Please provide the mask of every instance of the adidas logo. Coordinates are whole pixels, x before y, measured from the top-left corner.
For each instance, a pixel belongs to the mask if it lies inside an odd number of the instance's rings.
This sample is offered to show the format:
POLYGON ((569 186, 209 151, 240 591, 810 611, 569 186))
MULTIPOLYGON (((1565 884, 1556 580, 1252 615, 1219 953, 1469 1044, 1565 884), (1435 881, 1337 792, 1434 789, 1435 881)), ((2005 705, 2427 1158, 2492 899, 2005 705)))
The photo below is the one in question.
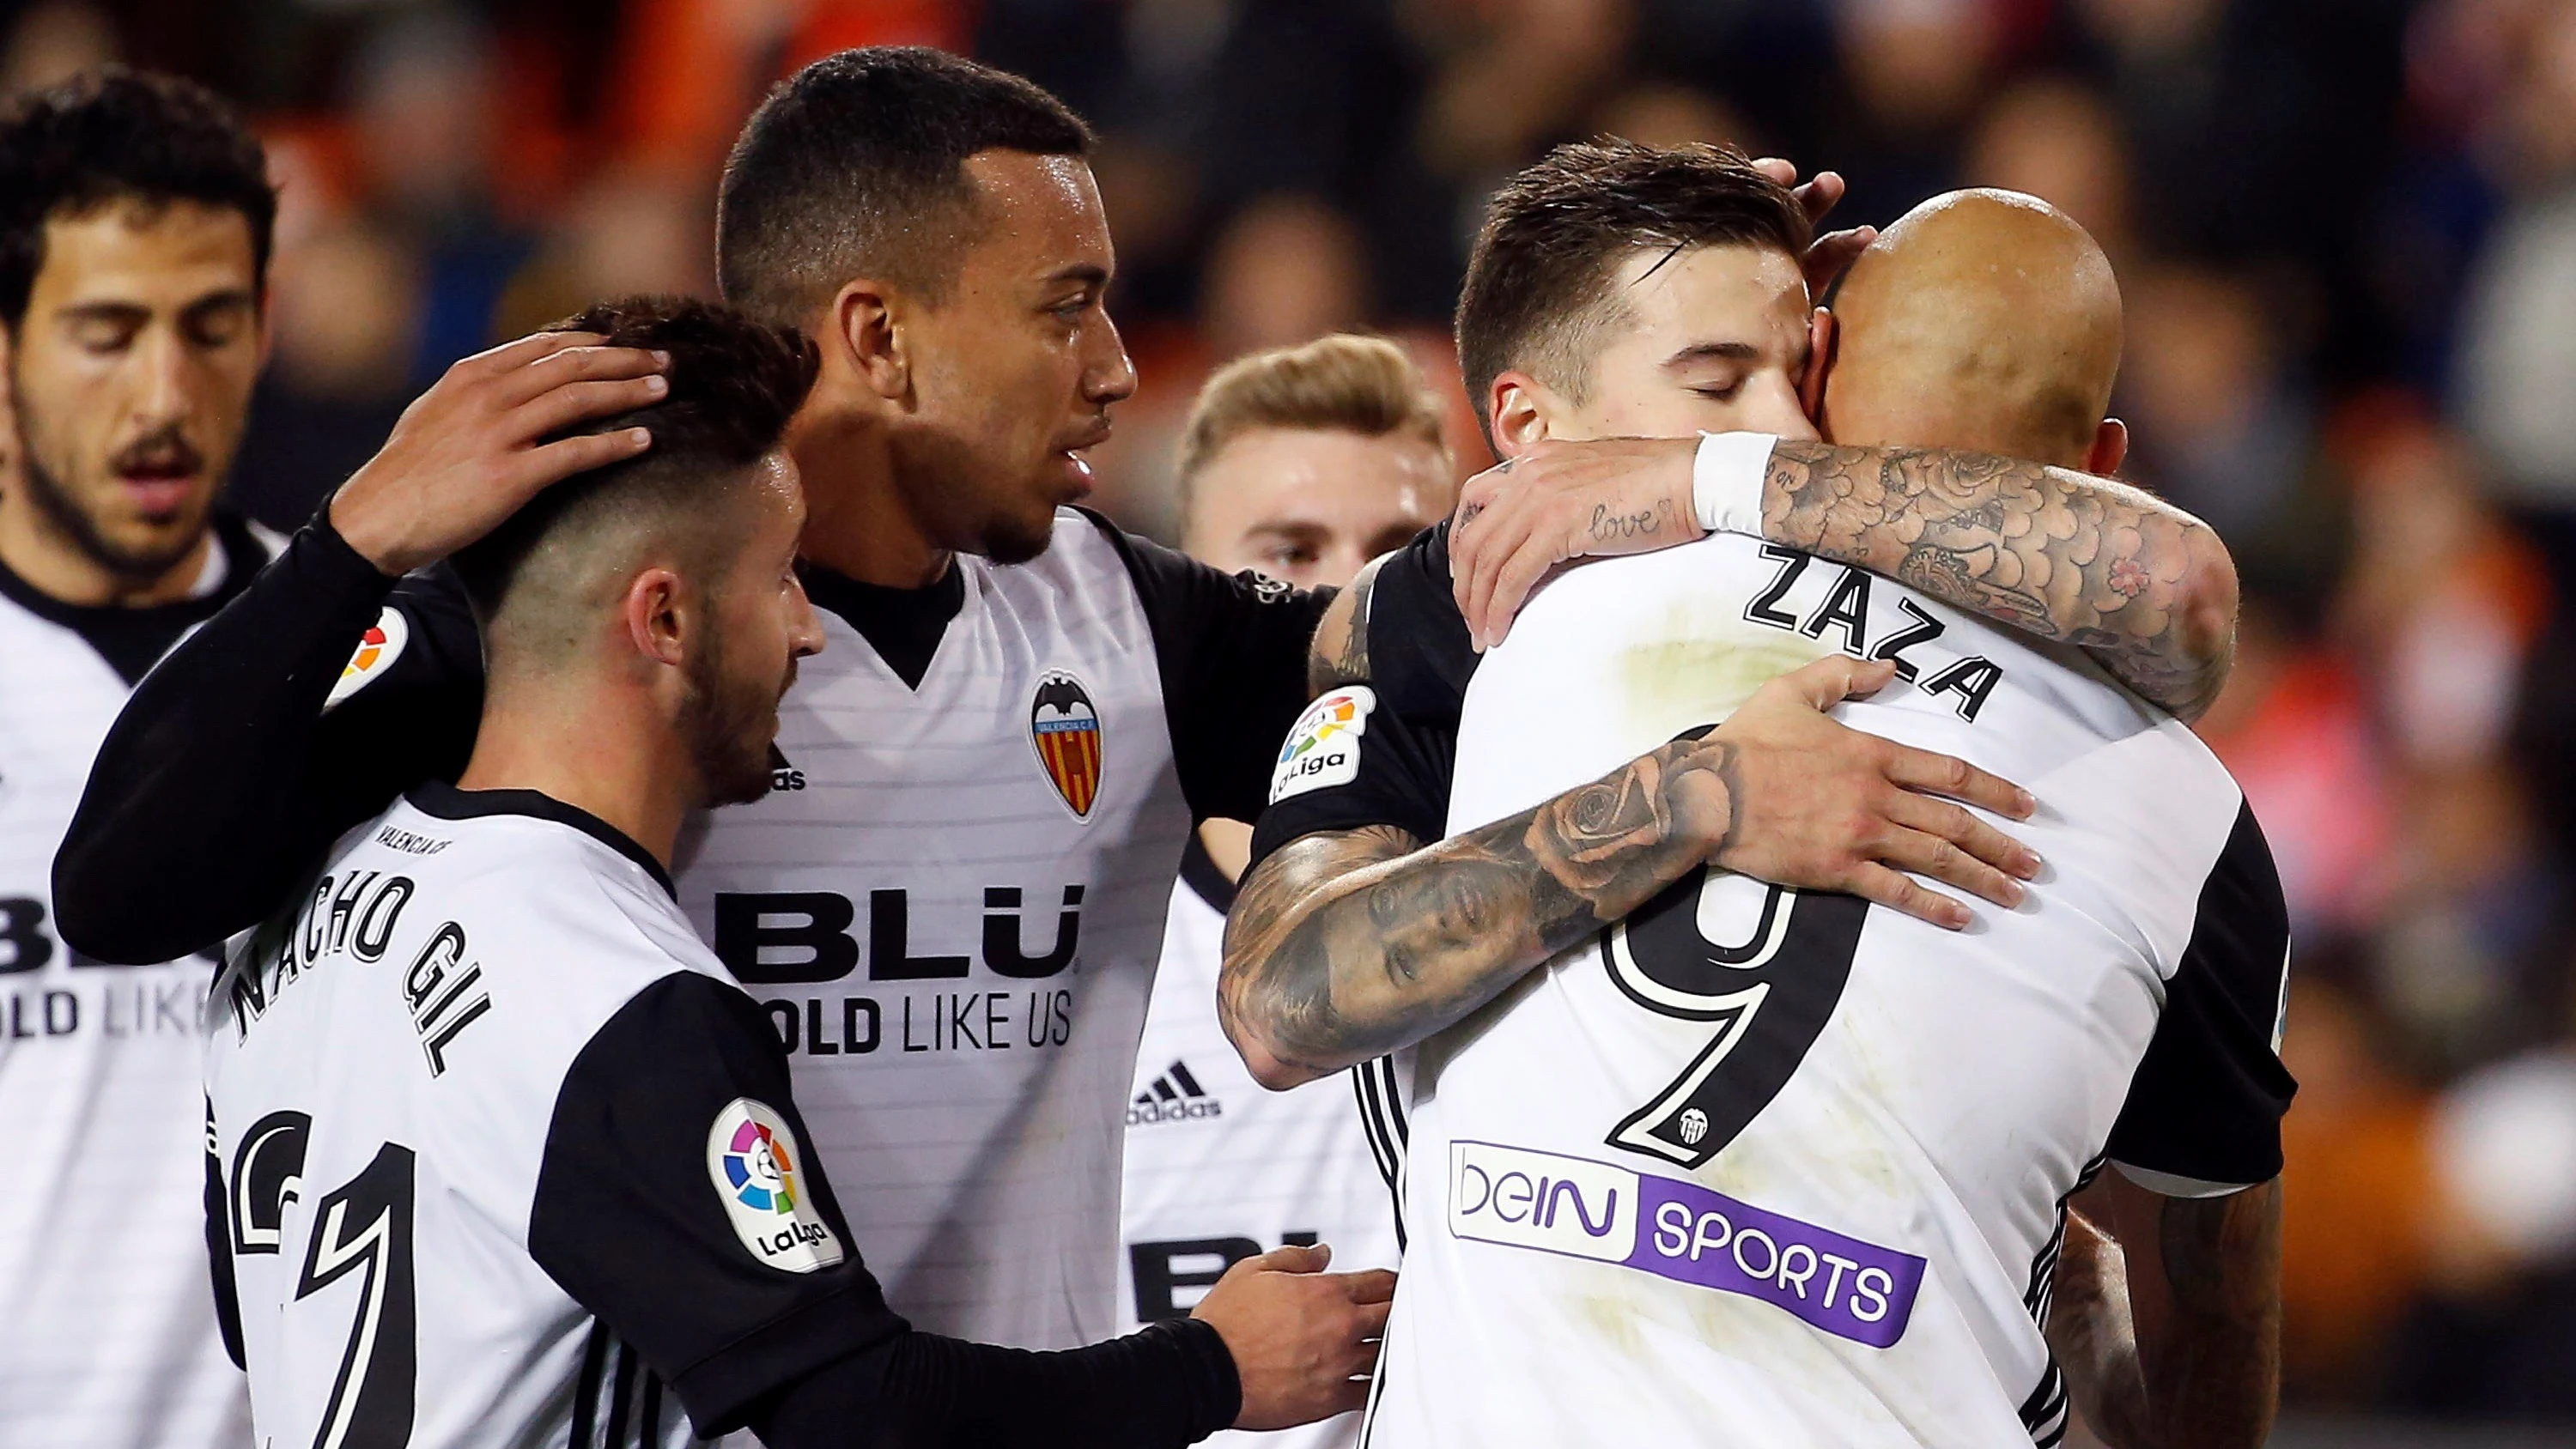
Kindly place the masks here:
POLYGON ((799 791, 807 787, 807 778, 802 770, 792 766, 778 746, 773 742, 769 749, 769 763, 772 792, 799 791))
POLYGON ((1146 1088, 1135 1096, 1126 1114, 1127 1123, 1130 1127, 1185 1120, 1213 1118, 1221 1115, 1221 1102, 1209 1095, 1181 1061, 1176 1060, 1146 1088))

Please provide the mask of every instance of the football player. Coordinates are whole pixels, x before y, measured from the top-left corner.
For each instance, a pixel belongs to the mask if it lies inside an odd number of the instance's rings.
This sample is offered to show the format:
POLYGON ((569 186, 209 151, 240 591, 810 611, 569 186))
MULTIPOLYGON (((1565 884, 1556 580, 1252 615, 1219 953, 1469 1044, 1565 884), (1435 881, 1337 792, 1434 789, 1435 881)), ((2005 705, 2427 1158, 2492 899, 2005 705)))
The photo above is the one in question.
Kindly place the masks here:
MULTIPOLYGON (((1277 1243, 1326 1241, 1343 1267, 1394 1267, 1398 1245, 1384 1174, 1392 1159, 1365 1135, 1350 1089, 1367 1094, 1375 1083, 1318 1082, 1286 1093, 1267 1093, 1252 1081, 1221 1031, 1214 1010, 1224 915, 1249 850, 1249 825, 1209 819, 1186 846, 1148 1010, 1127 1122, 1122 1216, 1128 1301, 1137 1323, 1181 1317, 1229 1265, 1277 1243)), ((1182 433, 1178 465, 1186 552, 1223 570, 1255 570, 1300 588, 1346 584, 1368 560, 1399 547, 1447 514, 1454 489, 1441 403, 1399 346, 1381 338, 1337 335, 1240 359, 1219 370, 1201 390, 1182 433)), ((1357 1434, 1356 1414, 1264 1441, 1341 1446, 1357 1434)))
POLYGON ((695 302, 597 306, 565 328, 668 357, 666 394, 602 428, 650 427, 655 446, 558 485, 455 560, 484 637, 488 683, 472 757, 455 786, 427 781, 329 851, 304 894, 242 948, 216 986, 206 1053, 209 1237, 227 1333, 250 1375, 254 1441, 265 1444, 674 1446, 749 1426, 770 1449, 998 1444, 1181 1446, 1227 1423, 1289 1424, 1347 1407, 1372 1354, 1392 1275, 1313 1273, 1323 1254, 1297 1247, 1236 1269, 1187 1320, 1082 1349, 1035 1355, 920 1334, 890 1310, 852 1240, 766 1014, 728 976, 680 910, 669 869, 687 814, 765 797, 781 697, 824 636, 794 570, 803 491, 779 441, 815 370, 805 339, 695 302))
POLYGON ((240 1381, 223 1358, 205 1288, 196 1190, 202 1115, 195 1079, 208 960, 185 952, 119 969, 67 946, 53 917, 49 867, 100 742, 134 684, 184 633, 242 590, 278 542, 220 504, 263 356, 262 301, 274 203, 259 145, 210 94, 183 82, 112 69, 18 99, 0 119, 0 322, 15 476, 0 476, 0 909, 0 1155, 12 1165, 0 1179, 0 1443, 210 1449, 246 1436, 240 1381))
MULTIPOLYGON (((1348 767, 1323 780, 1281 772, 1230 927, 1222 1011, 1260 1076, 1284 1084, 1389 1048, 1408 1048, 1407 1265, 1368 1436, 1372 1444, 1766 1443, 1965 1444, 2063 1435, 2069 1391, 2043 1332, 2071 1198, 2109 1162, 2163 1206, 2164 1267, 2140 1274, 2141 1357, 2087 1361, 2098 1423, 2251 1446, 2269 1425, 2276 1312, 2278 1123, 2293 1088, 2277 1057, 2288 931, 2277 875, 2241 792, 2177 717, 2125 690, 2072 640, 1996 627, 1908 585, 1937 572, 2110 610, 2174 611, 2137 553, 2157 529, 2201 527, 2119 494, 2073 538, 2020 527, 2014 505, 1925 528, 1895 580, 1866 573, 1832 525, 1805 552, 1714 529, 1763 479, 1791 505, 1853 510, 1925 486, 1900 455, 1818 442, 1796 422, 1783 437, 1716 434, 1694 444, 1712 535, 1687 548, 1573 569, 1530 602, 1500 648, 1472 649, 1473 585, 1435 538, 1412 545, 1364 579, 1357 677, 1318 700, 1300 736, 1356 712, 1348 767), (1782 890, 1749 877, 1726 729, 1796 690, 1888 739, 2016 772, 2051 804, 2018 828, 2050 861, 1969 932, 1942 932, 1853 895, 1782 890)), ((2078 227, 2027 198, 1972 193, 1927 204, 1860 259, 1840 359, 1824 372, 1790 367, 1809 324, 1787 196, 1730 153, 1613 146, 1564 148, 1506 189, 1488 214, 1459 318, 1462 348, 1507 453, 1614 429, 1722 426, 1690 375, 1699 367, 1803 381, 1841 437, 1995 447, 1982 469, 2030 500, 2119 462, 2125 435, 2103 416, 2120 347, 2109 265, 2078 227), (1563 264, 1594 280, 1538 310, 1492 285, 1573 235, 1587 239, 1563 264), (1676 253, 1667 238, 1689 218, 1718 240, 1676 253), (1678 375, 1629 368, 1635 358, 1683 357, 1678 375)), ((2216 685, 2164 680, 2185 709, 2216 685)))
MULTIPOLYGON (((1196 820, 1256 815, 1279 747, 1309 695, 1309 644, 1327 600, 1252 576, 1227 576, 1081 510, 1090 447, 1134 378, 1103 301, 1116 264, 1080 121, 1039 87, 963 59, 919 49, 867 49, 819 60, 779 87, 744 128, 723 181, 717 259, 726 296, 766 321, 802 326, 821 345, 821 372, 790 439, 812 503, 805 580, 834 641, 786 700, 769 797, 690 832, 677 859, 682 904, 726 966, 757 992, 791 1055, 819 1156, 841 1170, 851 1220, 898 1309, 940 1332, 1037 1348, 1091 1342, 1116 1323, 1117 1194, 1135 1050, 1182 849, 1196 820)), ((521 392, 535 385, 484 360, 451 371, 265 576, 149 679, 107 744, 57 867, 57 905, 70 938, 105 959, 143 959, 236 930, 274 908, 323 844, 423 777, 453 778, 470 748, 481 664, 468 613, 442 578, 397 579, 482 534, 545 481, 521 392)), ((1889 757, 1812 748, 1843 731, 1809 712, 1810 734, 1744 741, 1748 836, 1798 828, 1831 844, 1780 856, 1795 885, 1883 887, 1907 867, 1993 889, 2008 841, 1966 816, 1928 817, 1890 793, 1889 757)), ((1932 514, 1982 506, 1990 483, 1930 456, 1945 489, 1858 522, 1861 540, 1894 551, 1932 514)), ((1640 471, 1612 449, 1597 474, 1549 489, 1538 518, 1591 519, 1640 471)), ((1681 533, 1650 520, 1611 529, 1624 546, 1681 533)), ((2052 528, 2091 499, 2086 479, 2052 503, 2052 528)), ((1953 766, 1907 757, 1900 779, 1952 778, 1953 766)), ((2000 804, 2011 792, 1974 773, 1959 788, 2000 804)), ((535 375, 623 363, 544 360, 535 375)))

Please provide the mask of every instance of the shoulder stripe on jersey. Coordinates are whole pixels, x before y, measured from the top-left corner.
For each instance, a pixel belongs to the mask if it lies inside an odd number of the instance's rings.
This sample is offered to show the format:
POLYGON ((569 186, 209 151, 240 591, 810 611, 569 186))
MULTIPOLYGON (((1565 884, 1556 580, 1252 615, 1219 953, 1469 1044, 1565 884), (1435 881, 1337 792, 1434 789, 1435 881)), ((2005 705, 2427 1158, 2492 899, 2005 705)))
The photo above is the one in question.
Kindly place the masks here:
POLYGON ((1399 1254, 1407 1247, 1404 1209, 1406 1152, 1409 1134, 1398 1099, 1395 1065, 1391 1055, 1365 1062, 1352 1069, 1353 1085, 1359 1101, 1364 1134, 1389 1190, 1399 1254))
POLYGON ((634 1347, 621 1341, 617 1346, 616 1365, 610 1401, 609 1415, 603 1441, 607 1449, 623 1449, 627 1442, 630 1402, 638 1367, 634 1347))
POLYGON ((2020 1408, 2019 1417, 2034 1440, 2035 1449, 2052 1449, 2064 1438, 2070 1417, 2068 1391, 2062 1371, 2052 1355, 2038 1386, 2020 1408))
POLYGON ((636 1441, 639 1449, 651 1449, 661 1441, 660 1429, 663 1412, 663 1385, 657 1375, 647 1370, 643 1377, 641 1408, 638 1420, 636 1441))
POLYGON ((610 1336, 605 1326, 594 1318, 586 1341, 574 1398, 572 1423, 569 1441, 571 1449, 596 1449, 595 1433, 597 1408, 607 1359, 610 1336))
POLYGON ((2063 1250, 2069 1202, 2094 1182, 2107 1163, 2107 1154, 2098 1153, 2082 1167, 2074 1185, 2057 1200, 2055 1215, 2055 1225, 2050 1237, 2033 1260, 2024 1298, 2025 1307, 2036 1323, 2044 1329, 2053 1297, 2054 1270, 2063 1250))

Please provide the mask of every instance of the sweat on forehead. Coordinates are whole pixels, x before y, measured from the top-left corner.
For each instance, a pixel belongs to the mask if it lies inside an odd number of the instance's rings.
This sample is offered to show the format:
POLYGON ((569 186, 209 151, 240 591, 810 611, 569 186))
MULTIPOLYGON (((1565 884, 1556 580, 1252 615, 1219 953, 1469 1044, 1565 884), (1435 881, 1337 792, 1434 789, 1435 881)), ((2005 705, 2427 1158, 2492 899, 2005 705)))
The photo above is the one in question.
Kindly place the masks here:
POLYGON ((1491 200, 1469 262, 1456 319, 1457 343, 1471 394, 1482 393, 1502 371, 1521 369, 1579 401, 1592 359, 1623 318, 1613 284, 1627 260, 1642 253, 1661 257, 1709 246, 1751 246, 1801 256, 1812 230, 1794 194, 1761 172, 1736 148, 1701 144, 1661 147, 1608 140, 1562 145, 1506 182, 1491 200))

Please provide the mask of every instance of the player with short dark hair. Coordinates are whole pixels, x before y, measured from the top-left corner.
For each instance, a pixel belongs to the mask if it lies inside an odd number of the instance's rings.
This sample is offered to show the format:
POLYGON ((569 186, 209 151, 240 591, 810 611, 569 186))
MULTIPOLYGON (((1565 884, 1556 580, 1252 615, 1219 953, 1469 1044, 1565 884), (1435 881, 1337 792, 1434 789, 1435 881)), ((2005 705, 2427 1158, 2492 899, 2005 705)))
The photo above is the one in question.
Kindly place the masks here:
MULTIPOLYGON (((1512 176, 1490 199, 1456 311, 1456 342, 1470 397, 1482 397, 1499 374, 1516 367, 1575 401, 1587 400, 1597 387, 1598 344, 1631 317, 1624 265, 1643 256, 1649 267, 1688 262, 1688 254, 1710 247, 1746 247, 1798 260, 1811 246, 1812 223, 1793 195, 1739 155, 1716 148, 1660 148, 1607 142, 1566 145, 1512 176)), ((1794 401, 1795 376, 1786 380, 1794 401)))
MULTIPOLYGON (((1205 567, 1083 510, 1091 448, 1135 376, 1104 303, 1116 258, 1080 131, 1058 127, 1024 82, 927 49, 872 49, 826 58, 783 82, 753 117, 727 169, 719 273, 741 293, 801 301, 821 366, 790 439, 812 508, 802 545, 806 582, 833 642, 786 699, 768 798, 692 827, 678 857, 682 906, 788 1044, 819 1156, 839 1172, 852 1224, 899 1310, 938 1331, 1038 1348, 1086 1343, 1114 1324, 1118 1167, 1136 1044, 1177 867, 1194 822, 1258 814, 1283 735, 1310 695, 1306 666, 1325 597, 1205 567), (812 219, 769 251, 771 211, 812 219)), ((351 478, 276 570, 153 677, 109 746, 59 868, 66 928, 101 956, 131 957, 232 930, 272 909, 322 843, 424 777, 452 778, 470 746, 480 662, 466 614, 442 576, 395 580, 473 540, 555 476, 548 447, 644 448, 622 432, 539 444, 517 377, 562 378, 563 398, 638 386, 639 352, 570 345, 514 370, 468 362, 412 407, 386 450, 351 478)), ((1747 776, 1748 830, 1890 817, 1884 770, 1786 759, 1747 776)), ((2005 848, 1991 831, 1952 840, 1933 830, 1862 835, 1853 853, 1899 864, 2005 848)), ((1627 476, 1616 466, 1585 486, 1552 489, 1535 514, 1573 526, 1627 476)), ((1901 507, 1863 532, 1887 544, 1910 527, 1901 507)))
MULTIPOLYGON (((1367 1437, 1382 1446, 1682 1442, 2053 1445, 2065 1431, 2070 1393, 2045 1332, 2072 1197, 2109 1163, 2158 1196, 2173 1269, 2144 1282, 2141 1354, 2080 1363, 2077 1383, 2153 1438, 2257 1445, 2271 1413, 2280 1119, 2293 1087, 2278 1059, 2288 920, 2268 851, 2235 783, 2178 718, 2130 694, 2068 642, 2000 627, 1849 559, 1718 530, 1688 546, 1574 569, 1529 603, 1503 646, 1475 652, 1444 548, 1428 537, 1380 564, 1366 586, 1358 675, 1316 701, 1288 752, 1339 747, 1336 770, 1282 770, 1230 923, 1221 1007, 1264 1078, 1287 1083, 1374 1051, 1401 1051, 1408 1257, 1367 1437), (1793 692, 1830 704, 1886 751, 1931 748, 2025 779, 2051 807, 2015 828, 2038 849, 1976 931, 1934 932, 1878 892, 1786 891, 1741 872, 1729 808, 1744 761, 1735 739, 1774 728, 1793 692)), ((1723 433, 1693 443, 1707 475, 1811 476, 1842 497, 1899 482, 1880 449, 1913 438, 2010 450, 1976 466, 2036 488, 2066 470, 2117 466, 2123 434, 2101 416, 2119 354, 2117 292, 2091 239, 2026 197, 1932 202, 1890 230, 1852 269, 1853 338, 1821 384, 1839 443, 1723 433)), ((1706 412, 1694 389, 1622 362, 1737 342, 1752 373, 1775 369, 1807 309, 1785 252, 1631 254, 1626 318, 1584 339, 1593 386, 1577 401, 1514 356, 1488 389, 1494 433, 1508 452, 1706 412)), ((1956 577, 2022 548, 1978 520, 1924 529, 1920 553, 1956 577)), ((2110 564, 2038 549, 2021 561, 2038 582, 2110 564)), ((2106 487, 2100 497, 2168 527, 2200 528, 2106 487)))
POLYGON ((928 300, 941 300, 955 283, 968 241, 983 230, 979 186, 965 167, 970 158, 995 150, 1088 159, 1096 141, 1089 127, 1055 96, 1023 78, 934 50, 853 50, 820 59, 775 94, 747 123, 732 152, 718 199, 720 282, 728 298, 752 314, 789 324, 815 316, 848 277, 872 272, 928 300))
POLYGON ((189 82, 112 68, 15 99, 0 116, 0 338, 11 417, 1 428, 0 509, 0 1103, 0 1154, 12 1165, 0 1184, 0 1441, 10 1445, 206 1449, 243 1437, 243 1395, 215 1335, 193 1223, 201 1117, 195 1066, 208 961, 178 949, 118 971, 67 946, 56 919, 48 869, 101 741, 136 681, 184 634, 245 588, 279 542, 221 504, 263 357, 261 310, 275 203, 259 144, 220 101, 189 82))
POLYGON ((565 328, 669 356, 665 397, 589 428, 651 427, 657 446, 561 483, 456 559, 482 626, 489 680, 473 755, 456 786, 425 782, 330 851, 307 890, 244 946, 215 986, 207 1059, 209 1240, 228 1337, 249 1374, 258 1443, 675 1445, 751 1426, 771 1449, 1008 1443, 1178 1447, 1239 1418, 1266 1427, 1344 1407, 1382 1321, 1390 1276, 1278 1272, 1301 1252, 1247 1266, 1214 1291, 1195 1319, 1079 1350, 1033 1355, 918 1334, 890 1310, 852 1241, 766 1018, 689 927, 667 873, 687 813, 761 798, 780 699, 823 637, 795 573, 802 487, 778 442, 815 369, 805 340, 702 303, 641 299, 589 309, 565 328))

